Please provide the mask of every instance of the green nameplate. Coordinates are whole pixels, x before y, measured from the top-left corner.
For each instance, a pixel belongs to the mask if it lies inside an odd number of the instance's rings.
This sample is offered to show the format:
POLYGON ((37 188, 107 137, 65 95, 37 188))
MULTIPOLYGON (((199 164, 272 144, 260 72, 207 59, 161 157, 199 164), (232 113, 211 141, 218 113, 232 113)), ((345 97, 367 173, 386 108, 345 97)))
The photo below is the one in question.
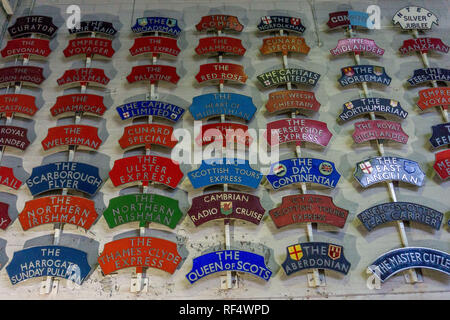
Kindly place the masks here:
POLYGON ((182 213, 179 208, 178 201, 164 196, 153 194, 131 194, 113 198, 110 200, 108 208, 102 213, 110 228, 127 223, 139 221, 141 227, 144 227, 147 223, 154 222, 165 225, 173 229, 175 227, 182 216, 182 213))

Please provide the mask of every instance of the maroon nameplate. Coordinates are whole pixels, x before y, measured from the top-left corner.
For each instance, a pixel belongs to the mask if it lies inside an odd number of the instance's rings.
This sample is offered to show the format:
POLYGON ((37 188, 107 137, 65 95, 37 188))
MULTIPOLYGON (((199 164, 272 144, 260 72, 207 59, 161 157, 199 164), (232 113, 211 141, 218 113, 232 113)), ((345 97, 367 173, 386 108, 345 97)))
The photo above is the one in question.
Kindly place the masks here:
POLYGON ((436 51, 444 53, 449 53, 449 47, 443 43, 441 39, 437 38, 430 38, 426 37, 424 38, 420 38, 404 40, 402 47, 399 48, 399 51, 403 54, 409 53, 413 51, 417 52, 426 53, 429 51, 436 51))
POLYGON ((241 40, 236 38, 219 36, 217 37, 211 37, 201 38, 198 45, 195 50, 197 54, 201 55, 212 54, 228 54, 242 56, 245 54, 246 50, 243 46, 241 40))
POLYGON ((166 125, 159 124, 153 123, 147 124, 140 124, 128 126, 124 128, 124 132, 122 136, 119 140, 119 143, 122 149, 126 149, 131 147, 144 146, 148 149, 150 149, 152 145, 157 145, 166 147, 172 149, 178 142, 173 135, 173 127, 166 125))
POLYGON ((78 83, 81 85, 86 85, 87 83, 100 85, 105 86, 109 83, 110 79, 106 76, 103 69, 95 68, 80 68, 74 69, 66 70, 61 78, 57 80, 58 85, 61 86, 70 84, 74 83, 78 83))
POLYGON ((14 147, 23 151, 29 146, 30 142, 27 136, 28 129, 14 126, 4 125, 0 125, 0 146, 14 147))

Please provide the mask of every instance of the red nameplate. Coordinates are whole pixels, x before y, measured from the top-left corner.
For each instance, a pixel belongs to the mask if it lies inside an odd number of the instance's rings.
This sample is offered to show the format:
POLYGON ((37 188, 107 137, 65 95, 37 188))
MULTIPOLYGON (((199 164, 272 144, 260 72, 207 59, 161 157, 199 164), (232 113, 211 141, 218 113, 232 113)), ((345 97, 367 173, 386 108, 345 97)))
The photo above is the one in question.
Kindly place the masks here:
POLYGON ((309 110, 314 111, 318 111, 320 107, 320 103, 316 100, 314 92, 305 91, 297 90, 284 90, 273 92, 269 94, 269 99, 266 104, 266 108, 268 112, 273 113, 281 111, 289 111, 297 109, 309 110))
POLYGON ((58 85, 60 86, 72 83, 78 83, 78 82, 82 85, 89 83, 104 85, 106 86, 110 80, 105 74, 103 69, 95 68, 81 68, 77 69, 73 69, 65 71, 62 77, 57 80, 58 85))
POLYGON ((18 190, 22 184, 22 182, 15 177, 14 174, 13 169, 8 167, 0 166, 0 184, 9 187, 13 189, 18 190))
POLYGON ((83 228, 88 231, 96 219, 97 219, 98 215, 95 209, 95 205, 94 201, 81 197, 69 195, 54 195, 50 196, 37 198, 26 202, 24 208, 18 217, 24 231, 43 224, 54 223, 69 223, 83 228))
POLYGON ((227 63, 212 63, 200 65, 200 70, 196 77, 197 81, 200 83, 210 81, 218 80, 222 82, 226 80, 233 81, 241 83, 245 83, 247 79, 247 75, 244 73, 243 66, 235 64, 227 63))
POLYGON ((425 37, 427 38, 421 38, 404 40, 402 47, 399 48, 399 50, 402 54, 406 54, 412 51, 417 51, 422 53, 426 53, 431 50, 447 53, 449 52, 449 47, 443 43, 441 39, 437 38, 431 38, 425 37))
POLYGON ((106 108, 103 103, 103 96, 96 95, 92 94, 72 94, 68 95, 58 96, 55 104, 50 110, 52 115, 55 116, 66 113, 75 112, 84 112, 91 113, 97 115, 102 116, 106 110, 106 108))
POLYGON ((30 55, 35 55, 39 56, 46 57, 50 54, 51 50, 49 46, 49 40, 44 39, 32 38, 21 38, 17 39, 13 39, 8 41, 6 46, 1 52, 2 57, 6 57, 18 55, 22 55, 26 57, 30 55))
POLYGON ((419 91, 419 99, 417 104, 421 110, 425 110, 432 107, 441 106, 445 109, 447 109, 447 106, 450 105, 450 87, 440 87, 438 88, 432 88, 426 89, 419 91))
POLYGON ((354 124, 355 130, 352 136, 356 144, 357 143, 362 143, 370 140, 381 139, 386 139, 395 141, 401 143, 406 144, 408 140, 408 136, 403 130, 400 123, 386 120, 368 120, 366 121, 358 122, 354 124))
POLYGON ((65 57, 69 57, 80 54, 84 54, 88 57, 91 57, 95 54, 110 58, 112 57, 115 52, 112 46, 112 39, 87 37, 88 38, 76 38, 69 41, 68 45, 63 52, 65 57))
POLYGON ((149 53, 166 54, 174 56, 179 56, 180 50, 177 44, 177 39, 173 38, 157 36, 145 36, 141 37, 135 38, 133 46, 129 50, 132 56, 149 53))
POLYGON ((133 66, 131 73, 127 77, 128 83, 133 83, 139 81, 149 80, 151 84, 157 81, 166 81, 175 84, 179 81, 180 78, 176 72, 176 67, 164 65, 144 65, 140 66, 133 66))
POLYGON ((211 123, 211 124, 202 125, 200 133, 195 140, 197 144, 203 146, 211 143, 215 141, 222 141, 223 146, 226 146, 229 142, 233 143, 235 140, 237 144, 248 146, 251 144, 252 140, 251 136, 247 132, 249 126, 245 125, 236 123, 211 123))
POLYGON ((337 27, 350 25, 350 21, 348 15, 348 11, 339 11, 341 12, 337 12, 329 13, 329 20, 327 23, 328 27, 332 29, 337 27))
POLYGON ((124 149, 132 146, 136 146, 145 145, 146 148, 150 149, 152 145, 158 145, 170 148, 173 148, 178 142, 173 136, 173 127, 165 125, 157 124, 151 123, 153 124, 144 124, 134 125, 128 126, 124 128, 124 132, 122 136, 119 141, 120 146, 124 149))
POLYGON ((327 146, 333 134, 329 131, 325 122, 307 119, 283 119, 276 121, 267 124, 267 132, 266 137, 269 145, 272 146, 295 141, 298 146, 301 142, 308 142, 323 146, 327 146))
POLYGON ((208 16, 203 16, 200 21, 196 26, 197 31, 207 31, 212 30, 217 31, 228 30, 240 32, 243 30, 243 25, 239 21, 237 17, 228 15, 210 15, 208 16))
POLYGON ((21 150, 25 150, 29 146, 30 142, 27 136, 28 129, 15 126, 0 125, 0 146, 4 146, 13 147, 21 150))
POLYGON ((145 267, 150 267, 160 269, 169 273, 173 274, 178 266, 182 259, 178 252, 176 243, 163 239, 151 237, 130 237, 113 241, 105 244, 102 254, 98 258, 99 264, 104 274, 107 275, 120 269, 131 267, 138 267, 137 269, 145 267))
POLYGON ((260 49, 261 54, 267 54, 283 52, 281 53, 286 56, 289 52, 293 52, 307 54, 309 53, 310 49, 307 45, 303 37, 291 36, 277 36, 263 39, 263 45, 260 49))
POLYGON ((245 54, 246 50, 243 46, 241 40, 236 38, 228 37, 224 37, 211 37, 201 38, 198 45, 195 50, 197 54, 201 55, 214 53, 229 54, 237 55, 242 56, 245 54))
POLYGON ((43 68, 39 67, 31 66, 14 66, 12 67, 0 68, 0 83, 5 83, 26 82, 31 83, 39 85, 45 80, 43 76, 43 68))
POLYGON ((0 114, 4 113, 6 117, 11 117, 13 113, 18 113, 26 115, 33 116, 36 112, 38 110, 35 104, 35 97, 30 95, 20 94, 4 94, 0 96, 0 114))
POLYGON ((8 227, 11 222, 11 218, 10 218, 8 213, 9 205, 5 203, 0 202, 0 228, 4 230, 8 227))
POLYGON ((169 158, 151 155, 147 156, 142 155, 138 156, 134 156, 116 160, 112 169, 109 173, 110 178, 115 187, 124 184, 139 181, 148 183, 150 181, 161 183, 166 185, 172 188, 176 188, 183 176, 178 163, 173 161, 169 158))
POLYGON ((450 150, 445 150, 435 154, 435 162, 433 166, 434 169, 441 179, 445 180, 449 178, 450 174, 450 150))
POLYGON ((63 126, 59 126, 48 129, 48 133, 46 138, 42 141, 42 145, 45 151, 55 147, 63 145, 65 146, 67 145, 84 146, 96 150, 99 148, 102 141, 98 136, 98 128, 96 127, 85 125, 67 125, 63 126))
POLYGON ((282 202, 280 206, 269 211, 271 217, 277 227, 278 228, 297 223, 303 223, 307 222, 329 224, 341 228, 343 227, 346 221, 349 211, 335 206, 331 197, 320 195, 306 194, 308 195, 296 195, 286 196, 282 198, 282 202))

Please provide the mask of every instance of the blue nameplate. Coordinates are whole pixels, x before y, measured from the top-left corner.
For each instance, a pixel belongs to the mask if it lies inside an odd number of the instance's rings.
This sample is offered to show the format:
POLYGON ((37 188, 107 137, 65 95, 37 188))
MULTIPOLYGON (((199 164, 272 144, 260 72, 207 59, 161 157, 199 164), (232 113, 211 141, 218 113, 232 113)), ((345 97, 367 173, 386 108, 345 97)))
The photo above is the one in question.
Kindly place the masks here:
POLYGON ((339 80, 340 86, 345 86, 358 83, 367 82, 371 82, 381 84, 388 86, 391 82, 391 78, 385 73, 384 67, 368 65, 357 65, 341 68, 342 75, 339 80))
POLYGON ((408 202, 391 202, 377 205, 363 211, 357 215, 359 219, 369 232, 379 225, 393 221, 412 221, 427 225, 439 231, 443 218, 443 213, 422 205, 408 202))
POLYGON ((122 120, 138 117, 145 116, 153 116, 167 119, 168 120, 176 122, 180 119, 183 114, 185 110, 182 108, 172 104, 161 101, 147 100, 142 101, 136 101, 118 106, 116 109, 118 113, 122 120))
POLYGON ((261 16, 261 21, 257 26, 258 30, 263 32, 266 31, 275 31, 284 30, 302 33, 305 31, 305 27, 302 24, 300 18, 297 18, 285 16, 261 16))
POLYGON ((429 248, 417 247, 407 247, 403 248, 395 249, 383 254, 367 268, 383 282, 393 275, 404 270, 415 268, 423 268, 437 270, 450 275, 450 255, 445 252, 429 248))
POLYGON ((203 160, 199 168, 188 173, 188 177, 195 189, 218 184, 230 184, 244 186, 257 189, 263 177, 262 173, 251 168, 248 160, 227 158, 215 158, 211 159, 203 160))
POLYGON ((391 181, 400 181, 422 187, 425 175, 417 162, 407 159, 395 157, 373 157, 371 158, 357 163, 354 174, 354 176, 364 188, 380 182, 391 181))
POLYGON ((425 68, 421 69, 418 69, 414 70, 414 74, 411 78, 406 81, 408 81, 410 85, 416 85, 425 82, 434 80, 437 81, 450 81, 450 71, 449 69, 437 68, 425 68))
POLYGON ((363 98, 350 101, 343 104, 343 108, 342 113, 338 116, 342 121, 346 121, 356 117, 360 115, 367 114, 371 112, 377 113, 388 114, 396 116, 405 120, 408 115, 407 111, 403 110, 399 102, 395 100, 382 98, 363 98))
POLYGON ((43 246, 33 247, 14 252, 13 258, 10 263, 6 268, 10 280, 13 285, 31 278, 42 277, 48 276, 61 278, 70 280, 80 285, 92 269, 87 260, 87 253, 83 251, 69 247, 54 245, 48 246, 43 246))
POLYGON ((434 148, 438 148, 444 145, 449 145, 450 143, 450 122, 441 124, 433 126, 432 127, 432 136, 429 140, 431 144, 434 148))
POLYGON ((347 274, 351 266, 350 262, 344 257, 344 249, 342 246, 329 243, 319 242, 308 242, 291 245, 285 249, 287 253, 286 260, 281 264, 287 276, 288 275, 302 270, 316 268, 333 270, 345 274, 347 274))
POLYGON ((251 97, 234 93, 211 93, 194 97, 192 104, 189 109, 194 119, 199 120, 220 115, 222 114, 241 118, 247 121, 251 119, 256 111, 256 108, 251 97))
POLYGON ((56 190, 66 188, 79 191, 84 192, 92 196, 97 192, 103 182, 99 175, 99 169, 89 164, 76 162, 57 162, 33 168, 31 175, 26 182, 32 195, 34 196, 41 193, 51 190, 56 190))
POLYGON ((272 271, 267 267, 263 256, 250 252, 238 250, 224 250, 213 252, 197 257, 193 259, 193 266, 190 272, 185 276, 191 284, 204 277, 216 272, 231 271, 237 271, 252 274, 265 280, 268 281, 272 275, 272 271))
POLYGON ((135 25, 131 28, 134 33, 159 32, 165 33, 177 37, 182 30, 179 28, 177 19, 172 18, 160 17, 144 17, 142 18, 137 18, 135 25))
POLYGON ((350 23, 350 25, 355 26, 359 26, 371 29, 373 29, 373 21, 369 21, 369 16, 368 14, 364 12, 354 11, 348 11, 348 16, 350 23))
POLYGON ((333 162, 312 158, 291 158, 293 159, 288 159, 272 164, 269 173, 266 177, 274 190, 293 184, 300 183, 316 183, 331 188, 335 188, 341 176, 335 168, 335 166, 333 162))

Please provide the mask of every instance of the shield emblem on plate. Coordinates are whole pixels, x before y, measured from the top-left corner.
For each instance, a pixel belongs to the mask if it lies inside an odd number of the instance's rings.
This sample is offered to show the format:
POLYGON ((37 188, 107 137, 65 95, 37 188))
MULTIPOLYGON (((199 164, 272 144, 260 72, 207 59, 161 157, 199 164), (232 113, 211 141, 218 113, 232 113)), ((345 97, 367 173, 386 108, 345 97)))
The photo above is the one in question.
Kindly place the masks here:
POLYGON ((289 246, 288 249, 288 253, 289 251, 290 258, 296 261, 300 260, 303 256, 303 254, 302 249, 300 244, 296 244, 298 245, 289 246))
POLYGON ((285 175, 287 171, 287 170, 286 166, 280 163, 279 164, 274 166, 273 171, 276 176, 281 177, 285 175))
POLYGON ((332 259, 334 260, 339 259, 341 255, 342 247, 335 245, 329 244, 328 252, 328 256, 332 259))
POLYGON ((230 201, 222 201, 220 204, 220 210, 222 214, 227 215, 231 214, 233 210, 233 203, 230 201))

